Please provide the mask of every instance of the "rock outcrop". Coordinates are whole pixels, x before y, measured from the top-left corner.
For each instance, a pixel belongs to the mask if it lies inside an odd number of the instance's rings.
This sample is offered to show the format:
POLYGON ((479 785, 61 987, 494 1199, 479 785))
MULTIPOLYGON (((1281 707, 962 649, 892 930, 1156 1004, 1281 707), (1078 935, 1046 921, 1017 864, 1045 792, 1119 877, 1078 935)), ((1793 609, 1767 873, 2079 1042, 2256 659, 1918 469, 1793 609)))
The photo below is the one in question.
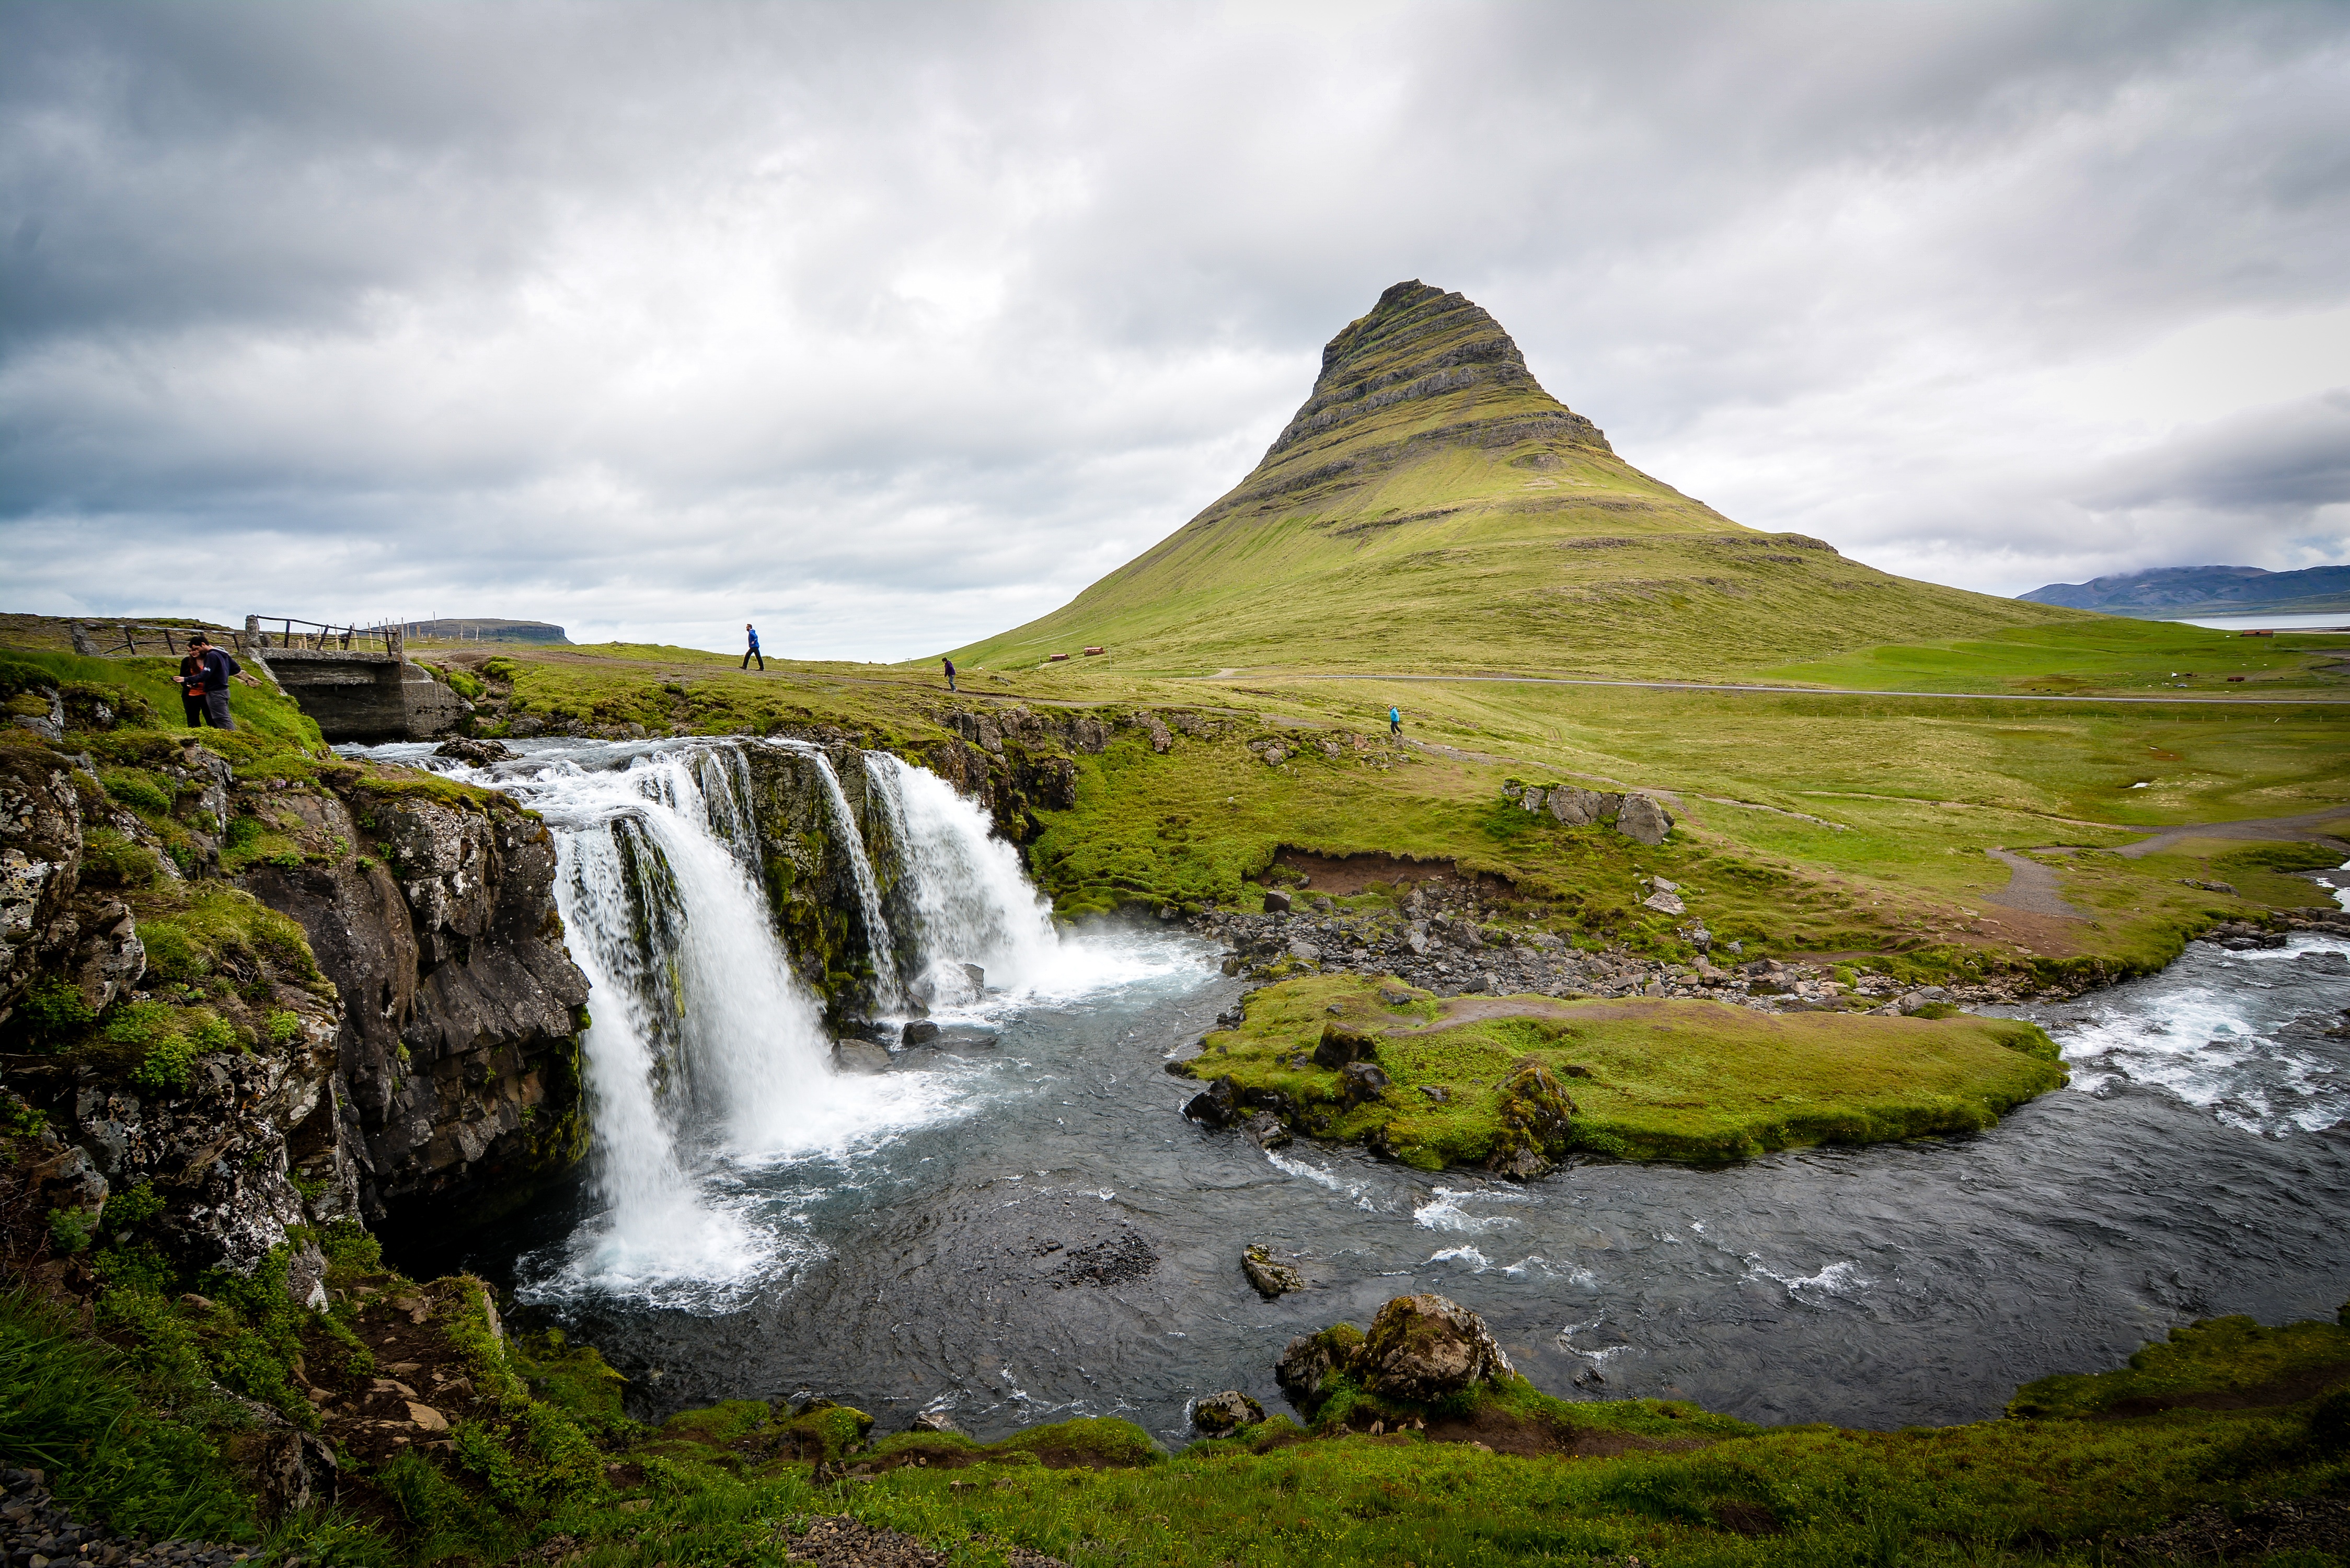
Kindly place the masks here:
POLYGON ((1479 1382, 1503 1380, 1515 1375, 1513 1367, 1480 1316, 1440 1295, 1426 1293, 1390 1299, 1374 1320, 1357 1363, 1365 1390, 1379 1397, 1426 1404, 1456 1394, 1479 1382))
POLYGON ((348 1002, 338 1042, 347 1149, 360 1169, 361 1211, 372 1220, 432 1199, 437 1222, 486 1219, 520 1204, 584 1156, 587 1139, 578 1040, 588 986, 566 952, 552 896, 556 848, 546 826, 501 795, 447 798, 378 787, 362 774, 335 792, 284 792, 278 815, 310 853, 296 867, 258 866, 244 877, 255 895, 300 923, 324 971, 348 1002), (340 842, 353 847, 339 858, 317 852, 340 842))
MULTIPOLYGON (((0 746, 0 1062, 7 1092, 47 1129, 19 1137, 8 1199, 49 1230, 59 1260, 131 1225, 191 1265, 249 1271, 305 1224, 423 1212, 442 1230, 520 1201, 585 1154, 577 1038, 587 986, 565 953, 551 897, 556 848, 545 826, 507 801, 411 774, 240 749, 241 766, 192 737, 124 723, 142 706, 127 691, 105 701, 77 688, 61 742, 0 746)), ((317 1296, 321 1261, 297 1248, 287 1271, 296 1298, 317 1296)))
POLYGON ((1194 1404, 1192 1417, 1193 1426, 1210 1438, 1226 1436, 1243 1426, 1261 1422, 1265 1418, 1263 1407, 1252 1397, 1240 1390, 1228 1390, 1201 1397, 1194 1404))

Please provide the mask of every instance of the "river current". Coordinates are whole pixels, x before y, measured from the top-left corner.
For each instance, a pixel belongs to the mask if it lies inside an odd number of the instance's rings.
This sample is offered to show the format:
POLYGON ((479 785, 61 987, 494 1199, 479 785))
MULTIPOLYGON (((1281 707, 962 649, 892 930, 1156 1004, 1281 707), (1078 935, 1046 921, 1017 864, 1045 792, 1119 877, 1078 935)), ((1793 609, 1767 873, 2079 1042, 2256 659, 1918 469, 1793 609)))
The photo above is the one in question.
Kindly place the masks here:
MULTIPOLYGON (((1564 1397, 1681 1397, 1748 1419, 1887 1428, 1993 1416, 2019 1383, 2054 1371, 2102 1370, 2183 1321, 2236 1312, 2274 1322, 2332 1314, 2350 1288, 2350 940, 2299 936, 2284 948, 2232 952, 2200 942, 2164 972, 2065 1003, 2023 1009, 2064 1045, 2073 1081, 1979 1135, 1861 1148, 1798 1150, 1718 1171, 1588 1161, 1524 1187, 1460 1171, 1431 1175, 1304 1142, 1273 1154, 1181 1118, 1186 1085, 1164 1073, 1241 993, 1206 943, 1153 922, 1103 921, 1056 934, 1009 849, 939 780, 885 758, 872 765, 916 895, 889 961, 933 1003, 945 1049, 907 1052, 878 1076, 835 1073, 816 1005, 789 973, 758 904, 727 744, 526 742, 521 762, 452 773, 513 791, 546 815, 565 845, 558 892, 575 955, 596 986, 588 1050, 598 1147, 577 1186, 413 1269, 473 1268, 613 1360, 644 1417, 721 1399, 822 1393, 875 1413, 886 1432, 936 1407, 981 1437, 1071 1415, 1119 1415, 1180 1443, 1191 1397, 1234 1386, 1280 1408, 1271 1367, 1287 1339, 1427 1289, 1477 1309, 1535 1384, 1564 1397), (1311 1288, 1267 1303, 1241 1277, 1241 1250, 1259 1241, 1298 1260, 1311 1288), (651 848, 665 867, 653 937, 610 929, 651 848), (961 961, 986 966, 984 992, 954 989, 961 961)), ((423 762, 425 747, 384 746, 370 755, 423 762)))

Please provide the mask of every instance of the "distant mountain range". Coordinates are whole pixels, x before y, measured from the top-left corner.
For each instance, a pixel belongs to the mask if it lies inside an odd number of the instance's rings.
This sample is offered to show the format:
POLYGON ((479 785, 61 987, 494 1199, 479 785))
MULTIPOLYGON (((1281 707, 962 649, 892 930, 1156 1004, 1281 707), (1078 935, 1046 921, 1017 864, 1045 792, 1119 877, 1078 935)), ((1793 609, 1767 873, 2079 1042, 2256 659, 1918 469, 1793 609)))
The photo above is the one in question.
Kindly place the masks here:
POLYGON ((2017 597, 2025 601, 2144 618, 2171 618, 2198 614, 2283 614, 2350 612, 2350 565, 2335 565, 2278 573, 2252 566, 2221 566, 2150 569, 2097 578, 2084 584, 2051 584, 2017 597))
POLYGON ((405 636, 413 639, 472 639, 558 644, 568 644, 564 627, 556 624, 501 618, 449 618, 402 623, 405 636))

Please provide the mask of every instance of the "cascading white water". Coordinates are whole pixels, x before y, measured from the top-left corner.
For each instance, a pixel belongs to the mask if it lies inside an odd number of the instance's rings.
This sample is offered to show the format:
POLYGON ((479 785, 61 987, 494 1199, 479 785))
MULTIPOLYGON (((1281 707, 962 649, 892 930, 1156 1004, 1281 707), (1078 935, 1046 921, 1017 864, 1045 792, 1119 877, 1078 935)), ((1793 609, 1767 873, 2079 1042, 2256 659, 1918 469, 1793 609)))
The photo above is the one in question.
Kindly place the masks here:
POLYGON ((903 1001, 894 945, 867 845, 837 774, 825 752, 804 742, 784 741, 772 742, 813 759, 824 785, 834 831, 846 846, 859 902, 868 947, 868 956, 874 976, 874 1003, 884 1011, 903 1001))
POLYGON ((820 1010, 788 962, 761 883, 762 847, 746 745, 778 744, 816 763, 836 842, 848 859, 884 994, 897 998, 902 975, 937 974, 951 988, 941 996, 964 1026, 989 1029, 1035 997, 1055 1001, 1171 974, 1191 961, 1126 936, 1064 942, 1011 846, 991 837, 987 815, 935 775, 881 752, 864 754, 873 808, 886 815, 901 925, 893 934, 858 820, 827 757, 804 742, 694 742, 534 749, 533 763, 475 770, 435 761, 442 769, 521 796, 544 815, 558 839, 556 896, 571 952, 592 985, 586 1054, 596 1191, 606 1208, 538 1263, 533 1298, 612 1293, 691 1309, 723 1308, 818 1251, 784 1184, 762 1172, 815 1162, 853 1185, 859 1154, 913 1128, 967 1113, 976 1089, 1013 1063, 920 1052, 928 1070, 859 1075, 835 1071, 820 1010), (963 981, 962 962, 985 966, 992 993, 983 999, 963 981))
POLYGON ((901 856, 902 893, 912 928, 909 940, 921 970, 916 981, 940 998, 968 999, 970 992, 961 963, 982 965, 991 984, 1009 991, 1052 985, 1063 977, 1065 950, 1052 925, 1049 905, 1026 879, 1015 847, 993 836, 985 813, 937 775, 884 752, 868 752, 864 760, 901 856))
POLYGON ((627 767, 589 771, 566 761, 525 781, 484 777, 524 794, 558 832, 557 896, 571 952, 591 981, 591 1027, 585 1040, 597 1189, 608 1210, 575 1239, 567 1273, 600 1288, 663 1294, 680 1285, 698 1299, 766 1273, 790 1250, 774 1231, 712 1200, 712 1175, 806 1154, 839 1150, 937 1115, 948 1098, 941 1084, 909 1077, 854 1078, 833 1072, 819 1007, 790 969, 756 877, 758 838, 746 765, 737 746, 705 744, 632 757, 627 767))

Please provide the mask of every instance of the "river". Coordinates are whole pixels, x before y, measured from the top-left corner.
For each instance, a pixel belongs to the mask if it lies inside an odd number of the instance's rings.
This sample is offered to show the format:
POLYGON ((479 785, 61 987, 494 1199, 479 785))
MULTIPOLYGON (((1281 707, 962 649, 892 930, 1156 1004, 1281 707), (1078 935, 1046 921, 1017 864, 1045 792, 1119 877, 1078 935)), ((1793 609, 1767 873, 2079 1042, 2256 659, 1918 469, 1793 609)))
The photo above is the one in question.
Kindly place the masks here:
MULTIPOLYGON (((522 761, 454 774, 512 791, 546 815, 565 846, 558 891, 574 953, 597 987, 588 1049, 598 1144, 577 1187, 412 1268, 473 1268, 601 1350, 633 1380, 632 1408, 649 1417, 721 1398, 824 1394, 873 1412, 886 1432, 936 1407, 981 1437, 1071 1415, 1120 1415, 1179 1444, 1192 1397, 1235 1386, 1281 1408, 1271 1368, 1285 1341, 1412 1291, 1437 1290, 1482 1313, 1522 1371, 1564 1397, 1679 1397, 1753 1420, 1889 1428, 1991 1417, 2019 1383, 2052 1371, 2104 1369, 2183 1321, 2236 1312, 2272 1322, 2333 1314, 2350 1284, 2350 940, 2312 938, 2239 953, 2199 942, 2165 972, 2066 1003, 2023 1009, 2063 1044, 2074 1080, 1982 1134, 1864 1148, 1793 1151, 1721 1171, 1582 1161, 1531 1186, 1410 1169, 1305 1142, 1275 1154, 1180 1117, 1186 1085, 1163 1072, 1241 993, 1206 943, 1153 922, 1102 921, 1059 933, 979 814, 921 770, 876 762, 919 897, 888 958, 910 986, 935 993, 942 1043, 876 1076, 834 1072, 816 1005, 788 972, 748 870, 730 743, 526 742, 522 761), (1266 1303, 1244 1283, 1238 1260, 1253 1241, 1297 1257, 1311 1288, 1266 1303), (962 961, 985 965, 986 991, 954 990, 962 961)), ((384 746, 383 760, 423 761, 422 746, 384 746)))

